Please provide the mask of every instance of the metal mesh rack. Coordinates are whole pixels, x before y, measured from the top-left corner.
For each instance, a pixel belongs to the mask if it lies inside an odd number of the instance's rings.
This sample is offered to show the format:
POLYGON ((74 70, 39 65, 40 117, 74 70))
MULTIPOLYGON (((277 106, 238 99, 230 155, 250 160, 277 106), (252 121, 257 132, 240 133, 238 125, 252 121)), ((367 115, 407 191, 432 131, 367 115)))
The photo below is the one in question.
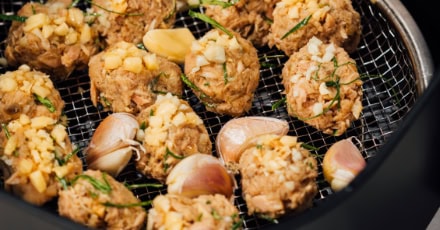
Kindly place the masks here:
MULTIPOLYGON (((379 149, 393 133, 407 113, 411 110, 419 95, 415 71, 409 53, 398 32, 389 21, 388 17, 375 5, 368 0, 353 0, 353 6, 361 14, 362 32, 361 41, 356 52, 351 54, 358 66, 359 72, 367 77, 363 81, 363 111, 359 120, 355 121, 344 135, 337 137, 326 135, 299 120, 288 116, 286 108, 282 106, 272 111, 272 105, 282 98, 283 87, 280 76, 283 65, 287 58, 282 52, 266 47, 259 49, 259 59, 266 63, 260 70, 260 82, 253 101, 252 108, 246 115, 269 116, 287 120, 290 127, 289 135, 298 136, 299 140, 317 148, 315 152, 319 166, 319 175, 317 180, 319 191, 314 200, 314 207, 318 206, 324 200, 331 199, 333 193, 328 183, 324 180, 321 167, 322 157, 330 146, 338 140, 353 136, 361 140, 362 154, 367 161, 375 156, 379 149), (276 55, 281 57, 272 58, 276 55)), ((68 118, 68 132, 72 142, 83 150, 88 144, 95 130, 101 121, 109 114, 94 106, 90 99, 90 86, 87 71, 78 71, 73 73, 69 79, 55 84, 65 102, 65 113, 68 118)), ((202 119, 210 135, 211 140, 214 144, 216 136, 222 127, 231 117, 218 115, 207 111, 189 88, 185 88, 183 96, 202 119)), ((235 204, 238 208, 243 219, 243 225, 245 229, 260 229, 273 224, 269 221, 247 215, 247 208, 241 193, 241 188, 235 190, 235 204)), ((179 13, 176 19, 175 27, 187 27, 193 32, 196 38, 200 37, 210 29, 209 25, 190 17, 185 13, 179 13)), ((133 160, 116 179, 133 183, 144 183, 149 180, 136 171, 133 160)), ((1 1, 0 6, 0 14, 14 14, 25 2, 17 1, 1 1)), ((166 189, 148 189, 142 188, 133 191, 142 200, 152 200, 156 195, 166 193, 166 189)), ((0 42, 6 38, 10 22, 0 20, 0 42)), ((48 203, 44 208, 56 214, 56 206, 55 202, 48 203)), ((3 57, 4 42, 0 46, 0 57, 3 57)), ((8 68, 4 66, 0 68, 0 73, 4 73, 8 68)), ((81 150, 80 154, 86 168, 87 167, 81 150)), ((217 156, 215 147, 212 154, 217 156)), ((240 178, 236 179, 240 184, 240 178)))

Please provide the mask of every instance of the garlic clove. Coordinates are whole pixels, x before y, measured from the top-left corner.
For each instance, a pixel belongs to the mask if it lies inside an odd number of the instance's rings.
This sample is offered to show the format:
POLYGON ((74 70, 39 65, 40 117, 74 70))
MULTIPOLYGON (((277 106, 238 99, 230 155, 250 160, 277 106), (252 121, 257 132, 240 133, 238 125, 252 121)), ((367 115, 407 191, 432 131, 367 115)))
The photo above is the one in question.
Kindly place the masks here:
POLYGON ((339 191, 344 188, 365 168, 366 162, 356 145, 351 141, 351 137, 337 142, 330 147, 327 151, 324 157, 322 165, 323 169, 324 178, 330 183, 331 187, 334 191, 339 191))
POLYGON ((227 122, 221 129, 216 139, 216 147, 217 151, 228 168, 232 169, 232 171, 236 171, 234 165, 237 165, 242 152, 251 141, 253 139, 261 135, 267 134, 286 135, 289 129, 289 125, 287 121, 275 118, 259 116, 249 116, 247 117, 234 118, 227 122))
POLYGON ((113 113, 106 117, 98 126, 93 135, 88 147, 85 149, 86 161, 89 167, 102 170, 107 171, 115 176, 126 166, 132 154, 132 150, 138 152, 143 150, 141 144, 134 140, 136 134, 139 129, 139 125, 134 115, 128 113, 124 113, 113 113))
POLYGON ((132 156, 133 152, 133 148, 129 146, 125 148, 119 149, 115 151, 102 156, 98 158, 87 166, 89 169, 100 170, 108 173, 114 177, 116 177, 123 170, 130 160, 132 156))
POLYGON ((227 170, 219 159, 211 155, 197 153, 189 156, 180 161, 171 171, 166 180, 166 183, 168 187, 168 193, 173 194, 178 194, 190 197, 196 197, 200 195, 217 194, 222 194, 231 199, 235 185, 235 179, 229 174, 227 170))
POLYGON ((143 39, 143 43, 146 48, 151 52, 169 59, 171 61, 181 64, 185 61, 185 56, 190 50, 191 45, 195 38, 192 33, 188 28, 174 28, 170 29, 154 29, 149 31, 144 35, 143 39))

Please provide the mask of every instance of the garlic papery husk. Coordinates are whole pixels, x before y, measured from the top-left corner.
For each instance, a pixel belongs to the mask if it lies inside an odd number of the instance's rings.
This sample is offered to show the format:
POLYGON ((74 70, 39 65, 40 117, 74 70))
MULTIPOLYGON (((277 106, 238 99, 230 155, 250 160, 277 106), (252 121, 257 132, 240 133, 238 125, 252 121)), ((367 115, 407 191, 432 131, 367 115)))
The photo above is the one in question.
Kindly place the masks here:
POLYGON ((139 125, 134 115, 127 113, 120 112, 111 114, 104 119, 98 126, 93 135, 88 147, 85 150, 88 168, 105 171, 113 176, 117 176, 128 163, 134 151, 139 155, 139 151, 144 151, 142 145, 138 142, 134 140, 136 134, 139 129, 139 125))
POLYGON ((173 194, 178 194, 190 197, 196 197, 200 195, 217 194, 222 194, 231 199, 235 185, 235 180, 228 172, 221 161, 217 158, 211 155, 197 153, 189 156, 180 161, 171 171, 166 180, 168 193, 173 194))
POLYGON ((237 173, 236 167, 239 161, 241 154, 251 140, 261 135, 269 134, 286 135, 289 129, 289 125, 287 121, 275 118, 259 116, 249 116, 245 117, 235 118, 228 121, 221 129, 216 139, 216 149, 222 159, 225 163, 227 168, 231 170, 232 172, 237 173))
POLYGON ((130 160, 132 156, 133 151, 133 147, 129 146, 130 147, 123 148, 109 153, 97 158, 92 162, 88 164, 88 168, 91 169, 98 169, 104 172, 106 172, 114 176, 117 175, 123 170, 130 160))
POLYGON ((333 144, 327 151, 324 157, 322 165, 323 169, 324 178, 330 183, 331 187, 334 191, 339 191, 344 188, 365 168, 366 162, 358 148, 352 141, 352 138, 348 138, 339 141, 333 144))

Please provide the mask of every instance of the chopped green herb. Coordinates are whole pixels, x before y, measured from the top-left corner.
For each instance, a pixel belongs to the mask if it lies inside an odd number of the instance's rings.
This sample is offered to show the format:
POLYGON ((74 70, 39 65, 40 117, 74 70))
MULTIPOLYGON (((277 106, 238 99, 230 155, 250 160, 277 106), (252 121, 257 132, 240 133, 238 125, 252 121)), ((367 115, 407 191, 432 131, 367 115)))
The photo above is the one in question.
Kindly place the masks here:
POLYGON ((286 101, 286 98, 285 97, 281 99, 276 102, 272 105, 272 110, 274 110, 280 107, 282 103, 283 105, 286 101))
POLYGON ((223 72, 224 82, 225 86, 228 82, 228 78, 229 78, 228 76, 226 62, 224 62, 222 66, 223 68, 223 72))
POLYGON ((168 149, 168 147, 166 147, 166 152, 164 156, 164 171, 166 172, 168 170, 169 166, 170 165, 166 163, 166 161, 168 158, 168 156, 172 156, 173 158, 178 159, 180 160, 184 158, 186 156, 177 155, 168 149))
POLYGON ((211 210, 211 215, 212 215, 214 219, 219 220, 222 218, 220 214, 214 209, 211 210))
POLYGON ((177 155, 168 149, 168 148, 167 146, 166 151, 165 157, 170 156, 171 156, 176 159, 182 159, 186 156, 177 155))
POLYGON ((305 18, 297 24, 285 34, 281 37, 281 41, 282 40, 291 34, 295 32, 304 26, 307 25, 308 22, 312 16, 313 15, 309 15, 309 16, 305 18))
POLYGON ((277 66, 276 65, 272 63, 264 62, 260 62, 260 66, 263 68, 269 68, 277 66))
POLYGON ((71 8, 76 7, 81 0, 75 0, 69 5, 68 9, 71 8))
POLYGON ((169 78, 169 75, 162 71, 163 72, 160 72, 158 76, 154 77, 150 83, 150 87, 153 93, 160 94, 164 95, 168 93, 167 92, 158 90, 156 88, 158 82, 161 77, 164 77, 169 78))
POLYGON ((75 149, 70 153, 63 158, 60 158, 57 153, 56 149, 55 151, 55 158, 60 166, 62 166, 66 164, 70 159, 72 157, 78 153, 80 149, 78 147, 75 149))
POLYGON ((302 142, 301 147, 310 151, 316 151, 319 149, 311 145, 304 143, 303 144, 302 142))
POLYGON ((198 87, 192 82, 187 78, 185 74, 181 74, 181 78, 184 83, 189 87, 196 92, 200 93, 200 99, 205 106, 211 107, 215 107, 216 105, 215 103, 211 103, 207 102, 206 101, 205 99, 213 101, 212 100, 208 95, 207 95, 198 87))
POLYGON ((200 213, 197 218, 196 221, 199 222, 202 220, 203 214, 204 213, 200 213))
POLYGON ((237 215, 239 214, 235 213, 230 217, 234 220, 232 228, 232 230, 242 229, 241 228, 243 224, 243 219, 241 218, 240 217, 238 221, 235 221, 235 219, 239 216, 237 215))
POLYGON ((318 117, 326 113, 332 108, 335 102, 339 110, 341 107, 341 100, 340 89, 341 85, 348 85, 360 79, 361 78, 357 78, 348 82, 342 83, 341 84, 340 79, 336 72, 338 68, 348 65, 355 65, 355 63, 351 62, 347 62, 340 65, 338 63, 335 56, 332 60, 335 68, 329 76, 321 79, 317 76, 317 73, 315 73, 314 80, 327 80, 327 81, 324 82, 327 87, 331 87, 336 89, 336 93, 334 97, 332 99, 327 107, 323 109, 324 110, 320 113, 311 117, 305 118, 299 118, 299 119, 304 121, 318 117))
POLYGON ((158 183, 147 183, 143 184, 134 184, 128 185, 130 184, 125 184, 125 186, 129 189, 146 188, 150 187, 153 188, 159 188, 163 187, 163 185, 158 183))
POLYGON ((105 97, 101 96, 101 100, 104 102, 104 106, 106 107, 110 107, 111 105, 110 101, 105 97))
POLYGON ((101 203, 105 206, 109 207, 124 208, 134 207, 143 206, 147 206, 151 205, 152 202, 150 201, 145 201, 143 202, 133 203, 121 204, 117 204, 109 202, 101 203))
POLYGON ((224 27, 218 22, 213 19, 202 13, 198 13, 191 10, 189 10, 188 14, 189 16, 197 18, 207 23, 208 23, 214 27, 219 29, 226 33, 229 37, 233 37, 233 34, 228 30, 224 27))
POLYGON ((263 15, 263 18, 264 22, 265 22, 271 25, 273 24, 273 20, 265 15, 263 15))
POLYGON ((263 145, 259 144, 258 145, 257 143, 256 148, 260 150, 263 148, 263 145))
POLYGON ((277 219, 270 217, 266 215, 259 215, 259 217, 268 221, 272 223, 277 224, 279 223, 277 219))
POLYGON ((239 0, 230 0, 226 1, 216 0, 201 0, 202 5, 203 4, 212 5, 217 5, 222 7, 223 8, 227 8, 236 4, 239 0))
POLYGON ((67 190, 68 184, 67 186, 67 181, 63 178, 61 178, 55 175, 57 180, 60 182, 64 190, 67 190))
POLYGON ((53 105, 51 101, 46 98, 44 98, 36 94, 34 94, 37 100, 42 104, 47 107, 50 112, 52 113, 56 111, 56 109, 54 105, 53 105))
POLYGON ((7 139, 9 139, 11 136, 7 127, 7 124, 1 123, 2 130, 3 130, 7 139))
POLYGON ((153 117, 155 112, 154 109, 151 109, 149 114, 150 118, 152 115, 153 117))
POLYGON ((143 121, 140 126, 141 131, 142 130, 145 130, 147 126, 145 121, 143 121))
POLYGON ((109 183, 106 178, 107 174, 108 173, 103 172, 102 175, 104 183, 88 175, 83 174, 81 175, 76 176, 70 183, 72 185, 73 185, 80 179, 84 179, 88 181, 94 188, 104 193, 110 193, 112 189, 109 183))
POLYGON ((8 21, 12 21, 25 22, 27 19, 27 17, 20 16, 16 15, 10 15, 0 14, 0 19, 8 21))
POLYGON ((143 43, 140 43, 136 44, 136 47, 139 49, 147 51, 145 50, 147 50, 143 43))

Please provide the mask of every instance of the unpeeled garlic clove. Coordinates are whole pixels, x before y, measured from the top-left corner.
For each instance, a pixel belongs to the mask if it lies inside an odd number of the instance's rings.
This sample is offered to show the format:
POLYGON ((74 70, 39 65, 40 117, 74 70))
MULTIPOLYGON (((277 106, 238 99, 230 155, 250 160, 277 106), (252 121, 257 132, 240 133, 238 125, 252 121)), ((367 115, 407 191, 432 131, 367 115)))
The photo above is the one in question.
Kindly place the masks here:
POLYGON ((179 64, 183 64, 186 55, 190 50, 191 45, 195 38, 189 29, 185 28, 173 28, 171 29, 154 29, 149 31, 144 35, 143 39, 143 43, 146 48, 151 52, 168 59, 179 64))
POLYGON ((196 197, 200 195, 217 194, 222 194, 231 199, 235 185, 235 181, 219 159, 211 155, 198 153, 189 156, 180 161, 171 171, 166 180, 166 183, 168 187, 168 193, 173 194, 178 194, 190 197, 196 197))
POLYGON ((339 191, 347 186, 366 166, 366 162, 356 145, 352 142, 351 138, 347 138, 349 139, 344 139, 333 144, 327 151, 324 157, 322 166, 323 170, 324 178, 330 183, 332 190, 339 191))
POLYGON ((235 118, 228 121, 221 129, 216 139, 216 147, 217 151, 225 163, 232 171, 236 171, 234 165, 237 165, 242 152, 251 141, 253 139, 261 135, 268 134, 285 135, 288 133, 289 127, 287 121, 275 118, 259 116, 250 116, 246 117, 235 118))
POLYGON ((109 153, 97 158, 92 163, 88 164, 88 168, 91 169, 98 169, 104 172, 106 172, 113 176, 115 176, 119 174, 125 167, 128 163, 132 156, 133 150, 133 149, 130 145, 129 147, 123 148, 109 153))
POLYGON ((137 152, 143 150, 142 145, 134 140, 134 139, 139 128, 139 125, 136 119, 132 114, 119 112, 111 114, 102 121, 97 128, 94 133, 88 147, 85 149, 87 166, 92 169, 98 169, 107 172, 113 176, 117 176, 120 172, 128 163, 132 155, 133 151, 137 152))

